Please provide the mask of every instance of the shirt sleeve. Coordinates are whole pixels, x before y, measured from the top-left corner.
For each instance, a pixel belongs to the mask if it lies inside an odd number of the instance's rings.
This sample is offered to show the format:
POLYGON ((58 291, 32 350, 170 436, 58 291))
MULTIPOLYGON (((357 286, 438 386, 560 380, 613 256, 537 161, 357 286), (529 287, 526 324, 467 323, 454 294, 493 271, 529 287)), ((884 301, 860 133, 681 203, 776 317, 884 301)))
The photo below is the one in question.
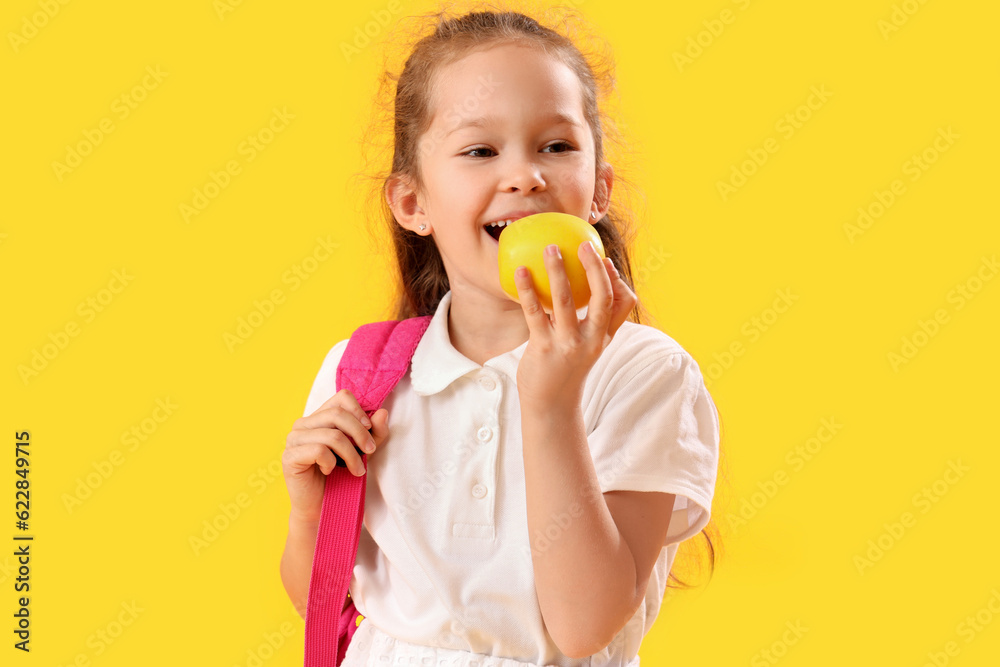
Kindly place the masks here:
POLYGON ((675 349, 671 351, 658 351, 627 366, 623 373, 610 384, 606 401, 588 438, 602 492, 621 490, 670 493, 676 496, 664 546, 680 542, 698 534, 709 521, 718 467, 719 425, 717 409, 705 386, 698 364, 686 351, 675 349))
POLYGON ((314 412, 325 402, 336 393, 336 374, 338 366, 348 343, 350 339, 345 339, 333 346, 324 359, 314 381, 306 402, 303 417, 308 416, 314 412))

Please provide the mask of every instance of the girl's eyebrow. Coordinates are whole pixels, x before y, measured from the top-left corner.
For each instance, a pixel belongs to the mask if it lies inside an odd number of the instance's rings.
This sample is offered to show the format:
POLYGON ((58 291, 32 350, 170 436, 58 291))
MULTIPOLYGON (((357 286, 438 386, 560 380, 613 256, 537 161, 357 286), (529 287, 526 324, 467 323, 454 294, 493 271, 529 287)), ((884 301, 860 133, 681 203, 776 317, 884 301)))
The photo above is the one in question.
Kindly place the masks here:
MULTIPOLYGON (((498 121, 498 116, 483 116, 485 117, 469 118, 450 130, 446 136, 448 136, 460 130, 471 127, 477 127, 481 128, 495 125, 498 121)), ((543 118, 544 122, 555 125, 567 124, 582 129, 582 126, 576 119, 569 115, 561 112, 555 112, 543 118)))

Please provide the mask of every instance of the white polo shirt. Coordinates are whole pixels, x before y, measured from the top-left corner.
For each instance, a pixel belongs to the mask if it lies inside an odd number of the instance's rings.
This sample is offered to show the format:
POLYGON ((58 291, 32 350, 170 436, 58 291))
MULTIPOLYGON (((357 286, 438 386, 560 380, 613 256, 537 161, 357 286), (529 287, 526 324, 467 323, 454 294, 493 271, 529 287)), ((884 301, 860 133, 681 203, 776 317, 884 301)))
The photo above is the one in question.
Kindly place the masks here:
MULTIPOLYGON (((560 652, 545 630, 536 596, 529 543, 516 371, 527 342, 480 365, 463 356, 451 345, 447 327, 451 291, 442 299, 414 355, 410 369, 383 404, 389 415, 390 436, 368 460, 364 520, 350 590, 355 606, 378 630, 406 642, 509 658, 527 663, 578 667, 625 666, 632 661, 658 613, 678 543, 698 534, 708 522, 718 466, 719 423, 716 408, 705 386, 697 363, 676 341, 656 328, 625 321, 588 374, 582 400, 585 428, 601 491, 631 490, 677 494, 669 530, 650 579, 645 600, 608 647, 588 659, 570 659, 560 652)), ((304 416, 312 413, 335 393, 336 369, 348 341, 342 339, 326 355, 306 403, 304 416)), ((560 517, 555 517, 548 536, 556 539, 560 517)))

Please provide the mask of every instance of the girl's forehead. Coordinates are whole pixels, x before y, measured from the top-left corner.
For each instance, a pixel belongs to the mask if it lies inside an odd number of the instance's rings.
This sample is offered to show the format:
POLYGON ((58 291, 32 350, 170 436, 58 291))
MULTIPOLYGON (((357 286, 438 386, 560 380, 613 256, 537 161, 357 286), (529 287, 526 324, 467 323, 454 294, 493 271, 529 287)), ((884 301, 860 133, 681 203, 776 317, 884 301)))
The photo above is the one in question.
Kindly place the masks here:
POLYGON ((488 74, 515 82, 526 75, 531 75, 553 77, 564 76, 570 69, 553 54, 549 53, 537 46, 521 43, 505 43, 476 49, 452 61, 442 65, 439 69, 439 77, 443 83, 472 79, 488 74))
POLYGON ((495 114, 501 115, 511 107, 521 108, 527 100, 537 109, 557 107, 569 114, 576 115, 582 120, 583 97, 580 81, 570 68, 542 50, 513 44, 507 44, 473 52, 456 61, 441 66, 433 79, 430 100, 435 122, 453 126, 460 122, 495 114))

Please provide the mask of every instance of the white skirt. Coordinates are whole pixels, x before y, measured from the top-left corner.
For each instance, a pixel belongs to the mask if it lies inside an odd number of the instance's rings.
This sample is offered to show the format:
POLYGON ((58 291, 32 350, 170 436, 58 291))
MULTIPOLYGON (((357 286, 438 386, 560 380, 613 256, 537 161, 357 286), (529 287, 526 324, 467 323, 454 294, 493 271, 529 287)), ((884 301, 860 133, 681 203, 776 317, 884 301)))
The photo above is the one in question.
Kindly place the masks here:
MULTIPOLYGON (((397 639, 383 632, 363 618, 349 645, 341 667, 394 667, 400 665, 417 665, 423 667, 539 667, 533 663, 527 663, 512 659, 473 653, 461 650, 433 647, 414 644, 397 639)), ((639 667, 639 657, 637 656, 625 667, 639 667)))

